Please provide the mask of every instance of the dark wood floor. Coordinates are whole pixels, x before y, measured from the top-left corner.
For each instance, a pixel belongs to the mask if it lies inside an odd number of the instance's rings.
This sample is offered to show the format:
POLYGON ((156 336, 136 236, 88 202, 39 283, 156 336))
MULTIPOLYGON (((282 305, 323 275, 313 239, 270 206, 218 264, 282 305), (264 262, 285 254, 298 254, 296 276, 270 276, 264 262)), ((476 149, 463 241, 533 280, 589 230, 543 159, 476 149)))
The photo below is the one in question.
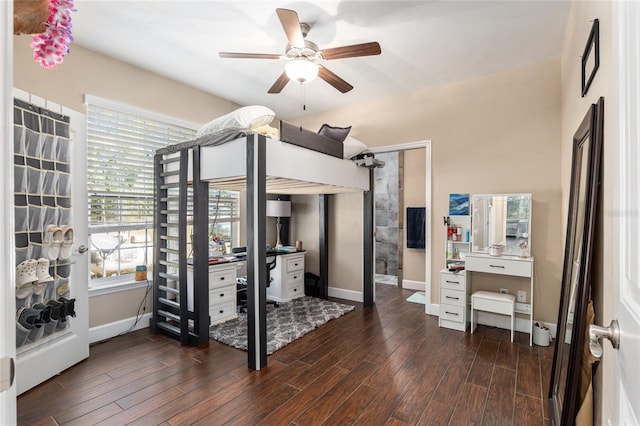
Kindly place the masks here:
POLYGON ((18 397, 18 420, 20 425, 91 425, 95 424, 202 425, 234 424, 297 425, 390 425, 413 424, 453 425, 481 424, 490 425, 549 425, 546 400, 553 349, 528 345, 528 334, 516 334, 516 343, 509 342, 509 331, 482 326, 473 334, 437 328, 437 317, 424 315, 424 305, 405 302, 412 292, 378 284, 376 308, 365 309, 359 304, 354 311, 321 327, 269 356, 267 369, 252 371, 246 367, 247 353, 212 341, 200 347, 182 347, 173 339, 143 330, 91 346, 90 358, 18 397))

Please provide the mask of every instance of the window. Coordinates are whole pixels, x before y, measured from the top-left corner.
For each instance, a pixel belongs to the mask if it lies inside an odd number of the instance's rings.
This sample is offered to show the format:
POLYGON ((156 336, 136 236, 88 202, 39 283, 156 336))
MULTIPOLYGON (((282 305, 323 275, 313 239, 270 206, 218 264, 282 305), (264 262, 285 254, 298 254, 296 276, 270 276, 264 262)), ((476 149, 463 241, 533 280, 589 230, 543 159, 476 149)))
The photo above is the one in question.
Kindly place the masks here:
MULTIPOLYGON (((240 235, 240 191, 209 189, 208 227, 209 255, 211 256, 223 253, 230 253, 232 247, 235 247, 238 243, 240 235)), ((193 252, 192 243, 194 235, 194 229, 191 224, 192 216, 192 204, 188 203, 187 230, 189 237, 187 240, 187 249, 188 257, 193 257, 193 252)), ((191 199, 192 194, 190 190, 187 197, 191 199)))
POLYGON ((136 265, 146 265, 150 271, 153 262, 154 158, 156 149, 175 143, 195 138, 195 127, 166 117, 158 117, 153 114, 88 96, 87 101, 88 118, 87 124, 88 153, 87 157, 89 229, 92 281, 134 273, 136 265))
POLYGON ((209 191, 209 230, 210 252, 217 249, 229 253, 232 247, 236 245, 239 238, 240 229, 239 228, 240 219, 239 204, 239 192, 226 190, 212 190, 209 191))

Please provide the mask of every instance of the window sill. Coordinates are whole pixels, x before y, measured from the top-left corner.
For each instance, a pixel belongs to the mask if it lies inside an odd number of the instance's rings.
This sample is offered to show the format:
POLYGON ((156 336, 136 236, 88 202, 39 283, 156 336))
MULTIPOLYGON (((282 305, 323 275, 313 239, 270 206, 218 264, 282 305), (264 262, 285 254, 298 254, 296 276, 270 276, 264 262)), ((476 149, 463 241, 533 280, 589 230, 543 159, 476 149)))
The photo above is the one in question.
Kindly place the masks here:
POLYGON ((88 294, 89 298, 99 296, 142 288, 152 285, 152 280, 142 281, 136 281, 130 278, 128 278, 123 280, 97 286, 93 287, 90 285, 88 290, 88 294))

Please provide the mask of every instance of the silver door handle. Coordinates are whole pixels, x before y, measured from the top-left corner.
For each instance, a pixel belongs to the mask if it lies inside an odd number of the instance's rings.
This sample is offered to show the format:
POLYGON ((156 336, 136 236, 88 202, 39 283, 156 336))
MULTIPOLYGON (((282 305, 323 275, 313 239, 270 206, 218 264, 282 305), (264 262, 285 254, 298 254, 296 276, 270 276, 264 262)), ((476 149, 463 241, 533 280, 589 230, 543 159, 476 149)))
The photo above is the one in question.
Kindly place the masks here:
POLYGON ((604 327, 593 324, 589 326, 589 348, 592 355, 599 359, 602 357, 603 349, 599 339, 603 337, 608 339, 611 343, 614 349, 618 349, 620 342, 620 334, 618 322, 614 318, 608 327, 604 327))
POLYGON ((88 251, 90 249, 84 245, 80 245, 77 250, 79 254, 82 254, 88 251))

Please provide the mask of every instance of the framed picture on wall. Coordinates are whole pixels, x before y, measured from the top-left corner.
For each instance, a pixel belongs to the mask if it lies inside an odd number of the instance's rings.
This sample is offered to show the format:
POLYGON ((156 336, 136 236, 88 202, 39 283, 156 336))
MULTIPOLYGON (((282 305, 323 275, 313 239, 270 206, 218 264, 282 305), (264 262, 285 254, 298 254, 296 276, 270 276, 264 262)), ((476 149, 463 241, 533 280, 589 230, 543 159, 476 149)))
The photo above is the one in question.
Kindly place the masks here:
POLYGON ((465 194, 449 194, 449 215, 452 216, 469 215, 469 193, 465 194))
POLYGON ((586 94, 599 67, 599 19, 594 19, 590 33, 581 60, 581 86, 582 84, 581 93, 583 98, 586 94))

